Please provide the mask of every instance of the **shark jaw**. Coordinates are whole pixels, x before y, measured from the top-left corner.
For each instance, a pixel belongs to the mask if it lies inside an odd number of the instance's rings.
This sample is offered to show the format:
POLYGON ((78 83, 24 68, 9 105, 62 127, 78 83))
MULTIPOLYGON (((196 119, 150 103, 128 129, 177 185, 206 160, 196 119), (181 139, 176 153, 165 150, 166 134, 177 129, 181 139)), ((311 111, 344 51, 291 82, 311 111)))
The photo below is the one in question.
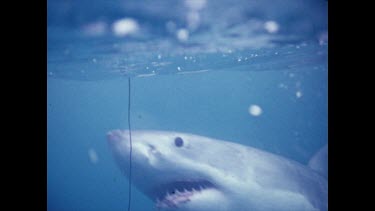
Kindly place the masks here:
MULTIPOLYGON (((220 205, 216 202, 221 202, 220 206, 214 210, 222 210, 226 201, 224 191, 213 179, 216 177, 207 175, 206 172, 201 172, 202 167, 205 171, 207 166, 199 167, 194 170, 188 166, 198 166, 199 162, 181 162, 186 159, 174 153, 184 148, 175 146, 174 141, 175 135, 167 136, 163 133, 154 133, 150 136, 146 133, 135 131, 132 133, 133 139, 133 143, 132 147, 133 151, 132 160, 134 166, 132 169, 132 178, 133 184, 153 201, 155 202, 155 207, 159 210, 174 210, 178 208, 178 210, 207 210, 214 207, 212 204, 220 205), (168 142, 171 138, 172 143, 168 142)), ((108 143, 116 161, 123 173, 128 176, 129 168, 129 135, 127 130, 114 130, 107 133, 108 143)), ((184 136, 184 147, 188 144, 184 136)))
POLYGON ((184 204, 191 202, 195 198, 200 197, 205 194, 211 194, 217 191, 216 187, 210 182, 206 180, 186 180, 184 181, 177 181, 158 186, 151 191, 148 195, 155 200, 156 206, 158 208, 177 208, 184 204))

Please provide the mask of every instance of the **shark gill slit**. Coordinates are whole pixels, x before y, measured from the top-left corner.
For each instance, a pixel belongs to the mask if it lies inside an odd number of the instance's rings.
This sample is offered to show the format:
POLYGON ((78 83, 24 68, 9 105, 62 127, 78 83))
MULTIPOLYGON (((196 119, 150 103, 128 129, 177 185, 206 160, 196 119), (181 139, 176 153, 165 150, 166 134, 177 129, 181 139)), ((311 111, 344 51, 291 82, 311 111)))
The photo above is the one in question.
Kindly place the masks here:
POLYGON ((129 136, 130 145, 129 150, 130 150, 129 155, 129 173, 128 196, 129 196, 128 203, 128 209, 126 210, 130 211, 131 199, 131 194, 132 168, 132 144, 131 125, 130 117, 131 113, 131 80, 129 75, 128 80, 128 118, 129 136))

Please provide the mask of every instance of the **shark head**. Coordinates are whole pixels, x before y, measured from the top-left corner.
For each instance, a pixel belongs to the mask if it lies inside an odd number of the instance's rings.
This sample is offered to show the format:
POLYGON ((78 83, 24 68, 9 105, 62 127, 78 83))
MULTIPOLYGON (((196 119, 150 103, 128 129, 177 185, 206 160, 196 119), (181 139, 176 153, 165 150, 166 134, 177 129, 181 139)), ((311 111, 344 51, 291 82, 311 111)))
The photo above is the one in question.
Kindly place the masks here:
POLYGON ((223 141, 192 134, 166 131, 131 131, 132 145, 130 145, 129 131, 123 130, 113 130, 108 133, 108 142, 115 159, 122 172, 129 177, 130 160, 132 165, 131 178, 132 184, 154 201, 158 210, 203 211, 211 210, 220 211, 246 211, 250 210, 259 211, 287 211, 291 210, 310 211, 327 210, 327 180, 309 168, 294 161, 260 150, 231 142, 223 141))
POLYGON ((108 142, 115 159, 122 172, 129 177, 130 150, 132 161, 132 181, 135 186, 152 200, 159 209, 172 210, 178 208, 181 210, 227 210, 228 202, 226 195, 229 190, 226 185, 230 179, 230 173, 223 173, 222 168, 217 168, 224 163, 220 154, 214 154, 218 147, 213 150, 210 144, 212 141, 208 138, 190 134, 174 132, 154 131, 132 131, 132 148, 130 149, 129 131, 125 130, 113 130, 107 134, 108 142))

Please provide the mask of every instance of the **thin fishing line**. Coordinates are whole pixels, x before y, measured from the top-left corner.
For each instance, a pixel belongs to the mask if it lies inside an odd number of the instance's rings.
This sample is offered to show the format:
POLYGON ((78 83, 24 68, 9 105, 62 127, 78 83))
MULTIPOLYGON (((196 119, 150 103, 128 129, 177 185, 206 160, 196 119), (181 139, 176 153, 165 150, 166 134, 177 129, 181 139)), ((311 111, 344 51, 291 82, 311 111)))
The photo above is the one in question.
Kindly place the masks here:
POLYGON ((129 76, 128 79, 128 119, 129 135, 130 145, 129 150, 130 148, 129 157, 129 176, 128 193, 129 198, 128 203, 128 209, 126 210, 130 211, 131 200, 131 196, 132 172, 132 143, 131 126, 130 116, 131 114, 131 81, 129 76))

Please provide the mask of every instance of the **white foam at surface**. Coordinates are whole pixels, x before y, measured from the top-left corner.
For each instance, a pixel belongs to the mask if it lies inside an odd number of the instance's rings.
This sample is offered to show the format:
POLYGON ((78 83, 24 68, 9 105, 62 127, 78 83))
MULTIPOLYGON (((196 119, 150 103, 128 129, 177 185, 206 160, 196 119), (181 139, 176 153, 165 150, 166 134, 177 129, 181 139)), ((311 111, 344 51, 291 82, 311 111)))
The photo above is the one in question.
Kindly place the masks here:
POLYGON ((262 114, 262 108, 260 106, 256 105, 250 105, 248 110, 250 114, 254 116, 258 116, 262 114))
POLYGON ((185 0, 185 4, 189 9, 194 10, 199 10, 203 9, 206 5, 207 1, 205 0, 185 0))
POLYGON ((115 21, 112 25, 112 30, 114 34, 115 35, 121 37, 126 36, 131 34, 135 34, 139 29, 139 25, 138 25, 137 21, 131 18, 125 18, 115 21))
POLYGON ((197 29, 200 23, 200 15, 199 13, 195 11, 192 11, 188 13, 186 19, 187 19, 188 27, 190 30, 194 30, 197 29))
POLYGON ((303 97, 302 96, 302 92, 301 91, 297 91, 296 93, 296 97, 299 98, 303 97))
MULTIPOLYGON (((170 4, 174 1, 169 0, 165 2, 149 1, 145 4, 140 1, 120 1, 127 6, 122 14, 116 13, 108 13, 109 17, 101 16, 81 19, 77 23, 78 31, 72 31, 71 35, 76 36, 76 32, 86 34, 83 27, 93 34, 100 34, 104 32, 108 36, 98 37, 100 41, 88 38, 86 42, 79 42, 79 47, 73 44, 59 46, 49 57, 49 70, 53 70, 53 75, 58 78, 62 77, 79 78, 79 80, 92 80, 102 76, 109 78, 124 74, 147 74, 154 69, 159 74, 172 74, 178 72, 177 66, 181 66, 181 72, 200 69, 208 69, 212 67, 225 70, 230 68, 243 69, 248 65, 248 71, 268 69, 287 69, 293 71, 300 67, 315 68, 321 69, 326 67, 325 61, 326 55, 327 29, 310 24, 311 20, 301 13, 288 7, 292 2, 278 1, 274 3, 270 0, 264 2, 239 0, 242 4, 235 4, 229 0, 220 1, 210 0, 185 0, 170 4), (116 39, 114 31, 115 24, 126 19, 135 21, 139 31, 134 36, 128 32, 123 33, 126 39, 116 39), (158 59, 172 63, 162 68, 148 64, 158 59), (65 68, 65 63, 55 61, 66 61, 71 59, 80 64, 65 68), (285 45, 297 43, 301 46, 297 54, 295 47, 285 45), (291 15, 297 19, 289 20, 284 14, 291 15), (194 59, 188 60, 189 55, 199 55, 194 59), (181 54, 184 65, 177 59, 181 54), (233 51, 234 55, 228 55, 229 48, 233 51), (86 70, 85 75, 80 72, 82 67, 86 70), (309 47, 303 47, 303 42, 307 43, 309 47), (217 61, 218 65, 212 64, 213 60, 217 61), (272 59, 272 54, 279 55, 272 59), (277 4, 284 5, 278 9, 277 4), (318 63, 312 63, 312 61, 323 61, 318 63), (277 33, 269 33, 277 29, 277 33), (162 59, 157 55, 162 53, 162 59), (315 27, 310 30, 310 25, 315 27), (98 43, 93 46, 92 42, 98 43)), ((289 94, 292 98, 297 99, 294 84, 288 82, 289 94)), ((60 28, 52 28, 48 25, 48 30, 59 36, 65 34, 60 28)), ((299 7, 306 11, 311 8, 302 3, 299 7)), ((325 13, 317 12, 317 17, 325 13)), ((323 15, 320 19, 325 20, 323 15)), ((322 26, 318 21, 317 25, 322 26)))
POLYGON ((264 27, 266 31, 270 33, 274 33, 278 32, 279 28, 279 26, 277 22, 273 21, 268 21, 264 23, 264 27))
POLYGON ((182 42, 186 42, 188 40, 189 36, 189 31, 185 29, 179 29, 176 34, 178 40, 182 42))

